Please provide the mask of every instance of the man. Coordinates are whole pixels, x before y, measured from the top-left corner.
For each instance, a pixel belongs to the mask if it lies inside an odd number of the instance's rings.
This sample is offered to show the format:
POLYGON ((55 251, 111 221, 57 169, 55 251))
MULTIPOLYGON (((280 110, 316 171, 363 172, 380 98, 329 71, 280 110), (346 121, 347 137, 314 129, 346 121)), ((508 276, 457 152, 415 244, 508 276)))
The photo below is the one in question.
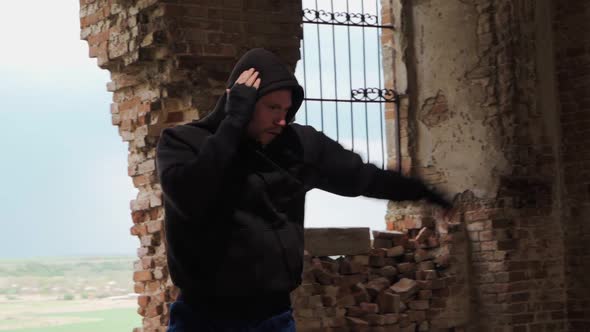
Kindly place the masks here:
POLYGON ((272 53, 262 49, 253 49, 246 53, 235 66, 229 78, 226 91, 210 115, 203 119, 162 131, 157 150, 157 168, 165 199, 167 252, 169 270, 173 281, 181 290, 180 298, 171 306, 169 331, 295 331, 289 295, 301 282, 303 251, 304 206, 306 192, 315 188, 346 196, 364 196, 401 201, 425 199, 448 209, 451 205, 439 195, 428 189, 420 180, 406 177, 395 172, 382 170, 371 164, 365 164, 358 155, 343 148, 337 143, 313 128, 291 123, 303 100, 303 90, 287 67, 272 53))

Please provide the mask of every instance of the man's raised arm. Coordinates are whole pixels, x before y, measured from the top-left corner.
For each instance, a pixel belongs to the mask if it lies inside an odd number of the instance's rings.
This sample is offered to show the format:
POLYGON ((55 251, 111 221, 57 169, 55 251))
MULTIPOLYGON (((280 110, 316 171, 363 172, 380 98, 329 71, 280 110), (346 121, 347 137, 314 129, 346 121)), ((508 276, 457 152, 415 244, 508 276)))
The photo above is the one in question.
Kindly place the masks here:
POLYGON ((162 132, 157 148, 157 168, 160 181, 165 197, 177 211, 186 217, 195 215, 201 212, 218 199, 225 180, 224 175, 236 154, 237 148, 252 115, 260 80, 254 70, 246 70, 236 81, 232 88, 228 91, 228 97, 225 107, 226 115, 213 135, 201 128, 190 126, 182 126, 166 129, 162 132))

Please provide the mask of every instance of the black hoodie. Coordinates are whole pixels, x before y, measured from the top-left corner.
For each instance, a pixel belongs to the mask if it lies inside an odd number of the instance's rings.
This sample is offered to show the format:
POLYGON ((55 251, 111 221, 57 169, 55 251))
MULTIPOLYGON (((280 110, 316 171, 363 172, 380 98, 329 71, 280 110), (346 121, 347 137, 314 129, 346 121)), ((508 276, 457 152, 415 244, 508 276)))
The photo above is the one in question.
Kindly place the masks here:
MULTIPOLYGON (((227 97, 224 93, 210 115, 203 119, 164 130, 157 146, 157 169, 165 200, 165 225, 168 265, 173 282, 180 288, 184 299, 212 316, 254 318, 268 317, 289 307, 289 293, 301 283, 303 250, 304 204, 307 191, 317 188, 345 196, 364 196, 395 200, 418 200, 424 198, 444 206, 450 205, 437 194, 429 190, 420 180, 402 176, 395 172, 382 170, 371 164, 364 163, 358 155, 342 148, 339 144, 311 127, 291 123, 269 144, 264 148, 245 137, 246 123, 226 114, 225 105, 227 97)), ((243 71, 252 67, 260 72, 261 84, 258 90, 258 98, 272 91, 286 88, 292 90, 292 106, 287 116, 291 121, 303 101, 303 90, 287 67, 272 53, 262 49, 253 49, 245 54, 234 67, 227 84, 228 89, 243 71)))

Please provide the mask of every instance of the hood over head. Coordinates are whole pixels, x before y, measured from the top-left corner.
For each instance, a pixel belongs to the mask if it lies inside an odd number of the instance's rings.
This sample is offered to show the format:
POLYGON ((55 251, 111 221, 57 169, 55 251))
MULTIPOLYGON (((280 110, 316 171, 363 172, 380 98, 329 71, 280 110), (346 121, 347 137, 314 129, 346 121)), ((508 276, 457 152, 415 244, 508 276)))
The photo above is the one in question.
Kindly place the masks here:
MULTIPOLYGON (((295 77, 277 55, 269 51, 262 48, 256 48, 248 51, 241 57, 234 67, 226 84, 226 88, 231 88, 241 73, 250 68, 254 68, 258 71, 261 82, 257 94, 257 100, 264 95, 276 90, 288 88, 292 90, 292 105, 287 114, 286 121, 291 122, 294 118, 295 114, 301 105, 304 94, 303 89, 298 83, 295 77)), ((225 93, 219 98, 213 111, 204 118, 199 120, 194 120, 190 125, 206 129, 212 133, 216 131, 219 125, 226 115, 225 108, 227 93, 225 93)))

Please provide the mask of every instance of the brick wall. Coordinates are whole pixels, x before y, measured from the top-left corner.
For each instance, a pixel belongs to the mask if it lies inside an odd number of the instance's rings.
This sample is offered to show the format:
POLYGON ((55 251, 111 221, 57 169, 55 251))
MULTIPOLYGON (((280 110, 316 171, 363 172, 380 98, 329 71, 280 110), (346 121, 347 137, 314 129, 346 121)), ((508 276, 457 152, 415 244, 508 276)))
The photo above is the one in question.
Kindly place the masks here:
POLYGON ((590 28, 590 3, 586 1, 555 1, 553 17, 556 71, 555 77, 557 81, 562 139, 561 149, 562 165, 561 173, 564 181, 564 208, 565 244, 567 303, 567 315, 570 331, 590 331, 590 249, 587 244, 590 239, 590 157, 590 109, 590 40, 588 32, 590 28))
POLYGON ((292 14, 301 12, 300 1, 249 0, 221 1, 216 2, 147 0, 80 0, 81 38, 88 41, 90 56, 96 58, 99 66, 110 71, 111 81, 106 88, 114 94, 111 109, 112 124, 119 128, 119 134, 129 145, 128 172, 139 191, 137 197, 130 202, 132 225, 130 232, 141 240, 134 274, 135 290, 139 295, 138 312, 143 318, 143 327, 137 330, 164 331, 168 321, 168 307, 177 295, 168 274, 164 247, 162 193, 155 174, 155 148, 159 134, 163 128, 204 116, 224 91, 225 83, 235 62, 246 50, 256 47, 264 47, 277 53, 293 68, 300 56, 301 16, 292 14))
POLYGON ((474 221, 480 219, 489 225, 488 232, 477 233, 482 255, 474 256, 474 267, 483 267, 477 293, 481 304, 478 310, 492 326, 510 326, 516 331, 564 330, 564 286, 562 228, 559 212, 560 204, 560 179, 554 176, 559 166, 556 146, 560 138, 554 131, 555 122, 546 120, 555 116, 555 111, 540 101, 545 97, 537 82, 540 73, 554 70, 539 59, 547 46, 538 27, 551 25, 538 14, 549 4, 526 0, 518 1, 491 1, 476 5, 479 15, 478 38, 481 46, 480 51, 487 52, 482 58, 483 69, 495 69, 486 88, 494 88, 486 95, 494 99, 485 100, 498 115, 489 119, 488 124, 497 131, 500 147, 511 165, 509 171, 499 175, 500 183, 493 205, 493 210, 473 211, 474 221), (492 272, 493 280, 489 278, 488 272, 492 272))

